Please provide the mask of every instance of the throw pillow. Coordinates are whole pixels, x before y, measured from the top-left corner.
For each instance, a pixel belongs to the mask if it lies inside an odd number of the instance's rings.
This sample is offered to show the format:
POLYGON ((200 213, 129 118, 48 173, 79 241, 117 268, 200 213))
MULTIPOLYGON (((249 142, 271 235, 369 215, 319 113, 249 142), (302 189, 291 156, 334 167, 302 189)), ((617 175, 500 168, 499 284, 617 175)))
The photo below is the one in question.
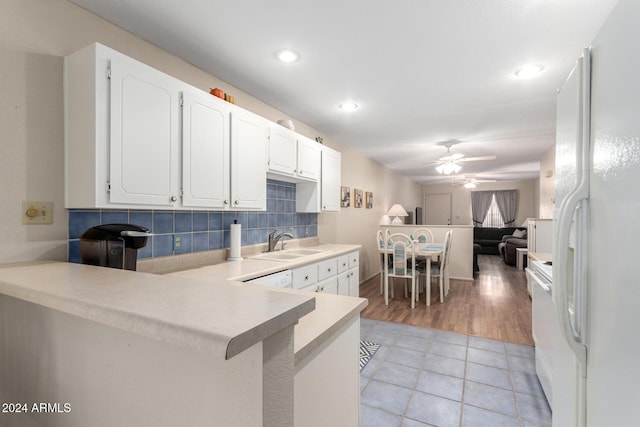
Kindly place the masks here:
POLYGON ((513 237, 518 238, 524 238, 524 236, 526 233, 526 231, 522 230, 515 230, 512 235, 513 237))

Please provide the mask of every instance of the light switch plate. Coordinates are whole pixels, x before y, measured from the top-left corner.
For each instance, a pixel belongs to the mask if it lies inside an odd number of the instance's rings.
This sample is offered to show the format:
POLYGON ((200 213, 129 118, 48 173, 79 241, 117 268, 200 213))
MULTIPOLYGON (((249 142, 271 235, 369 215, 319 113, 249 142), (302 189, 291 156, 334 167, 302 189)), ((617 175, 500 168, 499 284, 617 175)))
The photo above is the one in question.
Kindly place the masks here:
POLYGON ((37 224, 53 224, 53 202, 31 201, 22 201, 22 224, 26 225, 37 224))

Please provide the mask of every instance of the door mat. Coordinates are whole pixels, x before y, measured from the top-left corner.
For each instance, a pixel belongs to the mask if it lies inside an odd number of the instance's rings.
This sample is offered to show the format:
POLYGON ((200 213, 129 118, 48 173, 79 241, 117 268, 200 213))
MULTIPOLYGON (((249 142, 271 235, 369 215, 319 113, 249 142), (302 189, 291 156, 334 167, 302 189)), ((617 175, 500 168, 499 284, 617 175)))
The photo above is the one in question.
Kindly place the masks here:
POLYGON ((381 345, 366 341, 360 341, 360 362, 359 360, 360 368, 360 372, 364 368, 369 361, 375 354, 381 345))

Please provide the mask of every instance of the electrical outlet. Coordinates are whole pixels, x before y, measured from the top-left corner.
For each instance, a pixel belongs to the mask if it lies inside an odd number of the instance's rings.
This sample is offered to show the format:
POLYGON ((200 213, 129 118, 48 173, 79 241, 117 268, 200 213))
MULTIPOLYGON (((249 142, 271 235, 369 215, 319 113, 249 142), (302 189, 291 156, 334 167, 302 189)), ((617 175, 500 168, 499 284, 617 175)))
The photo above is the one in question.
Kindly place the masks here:
POLYGON ((31 201, 22 201, 22 224, 26 225, 37 224, 53 224, 53 202, 31 201))
POLYGON ((174 250, 179 250, 181 247, 182 242, 181 241, 181 237, 177 236, 174 236, 174 250))

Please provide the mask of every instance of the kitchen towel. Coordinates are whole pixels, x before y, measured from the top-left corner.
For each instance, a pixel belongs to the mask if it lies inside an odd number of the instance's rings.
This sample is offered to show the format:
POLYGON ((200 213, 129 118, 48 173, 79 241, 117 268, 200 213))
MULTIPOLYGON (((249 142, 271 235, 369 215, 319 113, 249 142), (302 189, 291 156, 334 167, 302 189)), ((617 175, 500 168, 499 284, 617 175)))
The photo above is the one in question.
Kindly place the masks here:
POLYGON ((235 261, 242 260, 241 253, 241 224, 234 223, 230 225, 230 247, 228 261, 235 261))

